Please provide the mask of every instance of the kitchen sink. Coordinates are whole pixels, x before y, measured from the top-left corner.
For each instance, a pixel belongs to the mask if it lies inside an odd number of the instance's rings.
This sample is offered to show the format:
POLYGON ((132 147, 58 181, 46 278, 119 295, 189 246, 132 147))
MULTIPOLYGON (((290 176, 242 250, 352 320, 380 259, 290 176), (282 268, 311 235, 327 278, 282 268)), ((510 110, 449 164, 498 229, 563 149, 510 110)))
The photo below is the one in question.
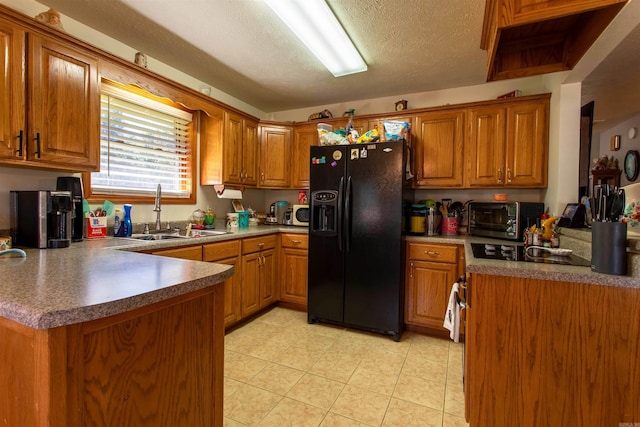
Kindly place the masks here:
POLYGON ((192 236, 199 235, 204 237, 208 236, 223 235, 228 233, 227 231, 215 230, 195 230, 195 229, 191 231, 192 235, 192 236))
POLYGON ((210 236, 223 235, 228 233, 227 231, 217 230, 191 230, 191 236, 180 235, 176 233, 166 232, 152 232, 149 234, 134 234, 128 238, 139 240, 146 240, 150 241, 157 240, 185 239, 190 239, 196 237, 205 237, 210 236))
POLYGON ((158 233, 154 234, 134 234, 128 238, 140 240, 159 240, 180 239, 187 239, 190 237, 174 234, 169 234, 158 233))

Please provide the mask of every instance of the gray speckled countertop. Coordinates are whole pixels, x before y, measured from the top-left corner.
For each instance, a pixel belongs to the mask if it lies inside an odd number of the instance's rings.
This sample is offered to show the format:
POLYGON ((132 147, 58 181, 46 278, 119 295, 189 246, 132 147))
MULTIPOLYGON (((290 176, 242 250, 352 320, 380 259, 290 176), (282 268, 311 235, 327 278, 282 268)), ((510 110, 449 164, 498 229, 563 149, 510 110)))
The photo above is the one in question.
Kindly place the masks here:
MULTIPOLYGON (((465 251, 466 271, 472 273, 551 280, 580 283, 635 288, 640 289, 640 280, 636 274, 638 261, 636 256, 630 256, 629 270, 630 274, 625 276, 609 275, 595 272, 589 267, 550 264, 527 262, 482 259, 474 258, 470 243, 487 243, 499 244, 503 242, 499 240, 468 236, 407 236, 406 241, 428 242, 464 245, 465 251)), ((574 249, 578 255, 589 259, 590 255, 585 254, 584 249, 576 246, 580 244, 572 241, 570 245, 560 245, 564 247, 574 249), (571 245, 576 245, 575 249, 571 245)), ((514 244, 514 242, 504 241, 505 244, 514 244)), ((588 243, 590 252, 590 240, 588 243)))
POLYGON ((223 281, 234 273, 233 267, 219 264, 154 256, 137 252, 188 245, 209 243, 245 237, 276 233, 280 231, 306 233, 308 229, 299 227, 274 227, 264 226, 219 236, 157 241, 143 241, 121 238, 86 239, 63 249, 25 249, 26 258, 4 256, 0 257, 0 274, 2 281, 0 288, 0 316, 35 329, 45 329, 107 317, 210 286, 223 281))
MULTIPOLYGON (((212 243, 235 239, 280 233, 280 232, 308 234, 307 227, 275 226, 260 226, 218 236, 152 241, 108 237, 73 243, 69 249, 26 249, 27 258, 0 257, 0 274, 2 281, 0 288, 0 316, 36 329, 44 329, 97 319, 124 312, 219 283, 233 274, 233 268, 226 265, 153 256, 140 252, 198 244, 212 243)), ((640 281, 637 276, 614 276, 592 272, 589 267, 581 267, 480 259, 474 259, 470 243, 497 240, 465 236, 406 236, 407 241, 459 244, 464 246, 467 272, 474 273, 556 280, 560 281, 640 288, 640 281)))

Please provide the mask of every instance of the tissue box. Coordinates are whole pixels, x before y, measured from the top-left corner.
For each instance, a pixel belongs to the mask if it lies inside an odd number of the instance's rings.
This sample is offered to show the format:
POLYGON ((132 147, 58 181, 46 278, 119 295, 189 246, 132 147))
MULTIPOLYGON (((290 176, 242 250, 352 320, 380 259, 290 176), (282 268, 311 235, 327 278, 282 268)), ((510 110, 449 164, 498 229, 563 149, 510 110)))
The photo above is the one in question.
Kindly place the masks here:
POLYGON ((86 231, 88 239, 93 238, 101 238, 107 236, 107 217, 91 217, 86 219, 87 225, 87 229, 86 231))

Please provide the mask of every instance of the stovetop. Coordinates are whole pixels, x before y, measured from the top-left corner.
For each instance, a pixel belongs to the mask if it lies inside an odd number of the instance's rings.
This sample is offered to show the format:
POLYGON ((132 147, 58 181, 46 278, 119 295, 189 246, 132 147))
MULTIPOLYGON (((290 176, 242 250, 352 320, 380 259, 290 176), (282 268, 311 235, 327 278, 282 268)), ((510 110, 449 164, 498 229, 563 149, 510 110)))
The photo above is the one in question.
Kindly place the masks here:
POLYGON ((475 258, 511 261, 521 261, 541 263, 566 265, 585 266, 591 266, 591 261, 574 255, 564 256, 555 255, 543 250, 534 248, 525 253, 524 246, 520 245, 488 244, 480 243, 471 243, 473 254, 475 258))

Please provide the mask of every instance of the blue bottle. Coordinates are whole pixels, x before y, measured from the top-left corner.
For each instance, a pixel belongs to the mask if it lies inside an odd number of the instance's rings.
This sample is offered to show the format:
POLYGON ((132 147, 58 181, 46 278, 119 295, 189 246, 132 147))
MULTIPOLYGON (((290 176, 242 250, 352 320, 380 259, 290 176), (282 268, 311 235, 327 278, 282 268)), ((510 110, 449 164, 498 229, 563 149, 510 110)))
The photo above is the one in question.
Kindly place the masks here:
POLYGON ((131 211, 132 205, 130 204, 125 204, 124 207, 124 211, 125 211, 121 226, 123 229, 122 235, 125 237, 130 237, 132 234, 132 230, 131 211))

